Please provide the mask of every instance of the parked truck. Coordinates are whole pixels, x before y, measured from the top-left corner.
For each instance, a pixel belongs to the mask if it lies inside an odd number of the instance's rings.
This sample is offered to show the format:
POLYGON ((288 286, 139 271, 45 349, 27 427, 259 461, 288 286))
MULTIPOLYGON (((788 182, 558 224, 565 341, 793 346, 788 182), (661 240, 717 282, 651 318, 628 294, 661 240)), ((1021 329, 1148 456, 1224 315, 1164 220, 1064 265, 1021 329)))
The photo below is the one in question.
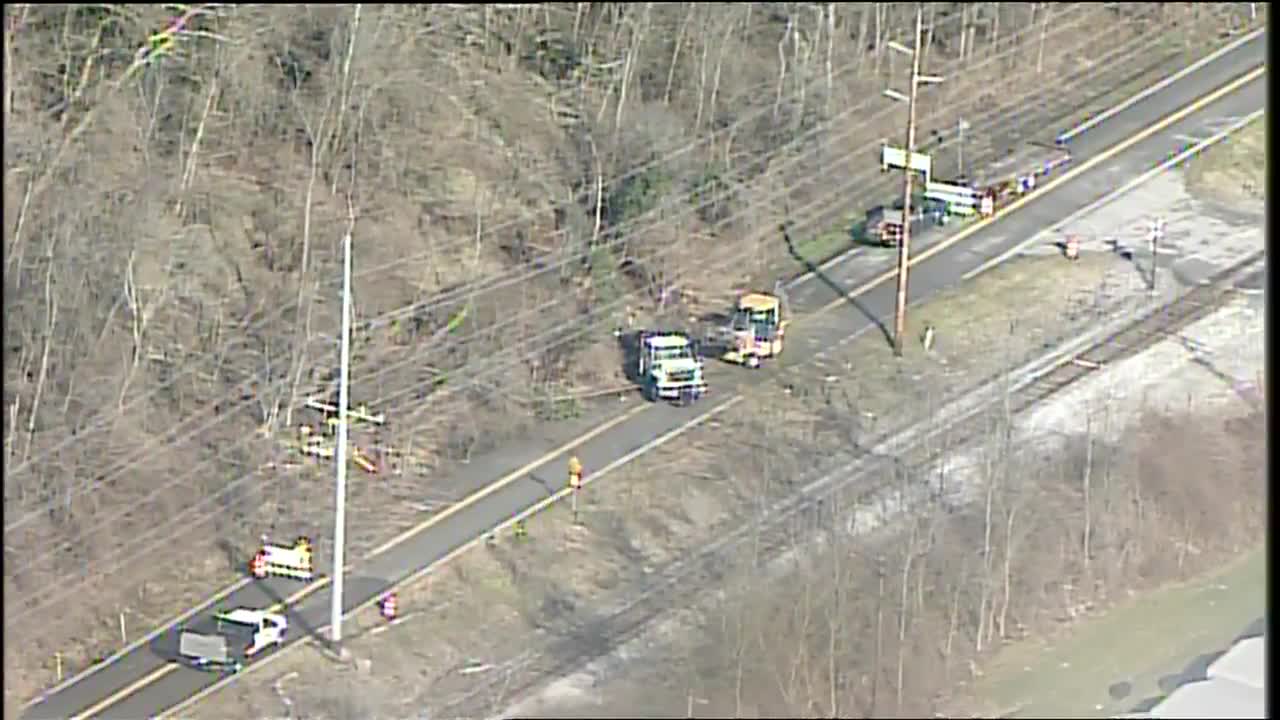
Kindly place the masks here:
POLYGON ((227 612, 216 613, 204 631, 188 628, 182 630, 179 639, 179 654, 196 668, 238 672, 246 662, 268 648, 282 646, 288 625, 287 619, 281 615, 261 610, 240 608, 227 612))
POLYGON ((660 332, 641 332, 638 337, 635 375, 640 384, 644 397, 650 401, 671 400, 681 404, 693 403, 707 393, 708 386, 703 376, 703 365, 690 338, 683 333, 664 331, 660 332))

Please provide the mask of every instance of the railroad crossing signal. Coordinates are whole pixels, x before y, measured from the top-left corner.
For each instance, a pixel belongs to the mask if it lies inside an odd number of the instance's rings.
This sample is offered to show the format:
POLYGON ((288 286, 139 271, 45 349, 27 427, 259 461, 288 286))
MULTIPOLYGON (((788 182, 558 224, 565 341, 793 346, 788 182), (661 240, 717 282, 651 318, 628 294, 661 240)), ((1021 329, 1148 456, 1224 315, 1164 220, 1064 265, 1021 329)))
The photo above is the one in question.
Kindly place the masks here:
POLYGON ((1148 234, 1151 256, 1150 285, 1150 293, 1155 294, 1157 282, 1158 250, 1159 243, 1163 239, 1165 231, 1165 222, 1163 218, 1156 217, 1149 223, 1148 234))

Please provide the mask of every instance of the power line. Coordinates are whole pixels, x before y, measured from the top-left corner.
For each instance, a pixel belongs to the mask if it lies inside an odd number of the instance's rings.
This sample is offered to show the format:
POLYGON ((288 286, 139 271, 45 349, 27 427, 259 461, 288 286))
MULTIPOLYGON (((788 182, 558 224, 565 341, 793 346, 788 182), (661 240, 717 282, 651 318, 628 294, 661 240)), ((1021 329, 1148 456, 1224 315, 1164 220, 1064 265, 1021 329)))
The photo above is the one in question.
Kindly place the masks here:
MULTIPOLYGON (((735 121, 730 127, 719 131, 642 165, 610 181, 610 188, 618 185, 703 144, 710 146, 721 136, 730 135, 742 126, 771 112, 771 108, 762 108, 735 121)), ((195 360, 186 365, 193 366, 184 371, 180 370, 163 384, 125 404, 120 413, 140 405, 196 371, 195 360)), ((87 434, 102 428, 118 419, 118 415, 112 418, 101 418, 93 428, 82 430, 73 438, 67 438, 44 453, 56 453, 74 442, 83 443, 87 434)), ((389 321, 420 310, 422 303, 412 303, 402 308, 389 312, 369 322, 389 321)), ((265 328, 284 317, 287 311, 283 307, 273 315, 259 320, 243 331, 251 333, 265 328)), ((436 299, 434 306, 460 301, 464 297, 477 292, 472 286, 458 290, 447 300, 436 299)), ((782 154, 787 147, 799 144, 798 140, 806 139, 834 124, 834 119, 810 131, 779 149, 774 154, 782 154)), ((489 230, 491 236, 517 227, 529 218, 525 216, 489 230)), ((1016 50, 1016 48, 995 54, 979 62, 973 71, 1016 50)), ((380 273, 394 266, 389 264, 368 269, 358 274, 357 278, 380 273)), ((431 251, 395 261, 395 265, 423 259, 430 256, 431 251)), ((15 477, 29 468, 33 460, 28 460, 9 471, 15 477)), ((241 384, 237 391, 242 392, 261 379, 260 375, 241 384)), ((618 233, 644 218, 638 217, 613 230, 618 233)), ((841 73, 852 71, 860 67, 856 62, 841 69, 841 73)), ((1055 29, 1055 34, 1067 31, 1072 26, 1060 25, 1055 29)), ((576 197, 579 201, 589 197, 592 191, 584 191, 576 197)), ((1024 34, 1033 34, 1035 28, 1027 28, 1020 32, 1024 34)), ((858 109, 854 108, 841 113, 838 117, 843 117, 858 109)), ((1016 46, 1019 33, 1015 33, 1011 42, 1016 46)), ((472 242, 470 238, 460 242, 472 242)))
MULTIPOLYGON (((176 516, 164 526, 187 526, 186 518, 197 509, 214 501, 223 496, 232 492, 241 485, 257 478, 257 473, 250 473, 238 480, 234 481, 217 493, 176 516)), ((497 359, 487 365, 476 369, 475 375, 456 388, 454 392, 460 392, 477 383, 486 375, 502 371, 512 363, 505 360, 497 359)), ((527 357, 547 348, 557 346, 589 331, 593 328, 593 323, 569 332, 569 337, 556 338, 540 346, 536 349, 525 352, 523 357, 527 357)), ((838 197, 848 187, 856 184, 858 179, 855 178, 844 186, 831 189, 830 195, 838 197)), ((135 539, 135 542, 143 541, 161 531, 164 527, 157 527, 135 539)), ((37 564, 39 560, 51 554, 47 554, 11 573, 15 575, 37 564)), ((721 266, 731 266, 736 260, 733 256, 721 260, 721 266)), ((148 550, 167 540, 166 536, 147 546, 148 550)), ((408 394, 412 390, 399 393, 388 401, 408 394)), ((558 331, 553 330, 543 334, 542 339, 558 331)), ((40 607, 50 604, 60 596, 49 599, 50 603, 42 603, 40 607)), ((609 308, 602 308, 599 314, 603 317, 609 308)), ((421 407, 418 412, 412 413, 408 417, 415 417, 422 411, 421 407)), ((819 205, 820 201, 816 200, 809 205, 819 205)), ((62 581, 51 585, 66 585, 62 581)), ((806 206, 800 210, 809 210, 810 206, 806 206)), ((809 217, 821 216, 819 212, 809 217)), ((625 297, 617 302, 625 302, 625 297)), ((400 407, 392 408, 398 411, 400 407)), ((43 589, 38 593, 43 595, 43 589)))
MULTIPOLYGON (((215 419, 198 428, 187 435, 188 438, 196 433, 201 431, 212 425, 220 421, 215 419)), ((25 518, 19 520, 18 522, 10 524, 9 528, 6 528, 6 530, 16 527, 20 524, 26 521, 26 519, 29 519, 30 515, 25 518)), ((241 407, 249 403, 246 400, 236 407, 241 407)), ((389 371, 385 369, 374 376, 375 377, 380 376, 384 372, 389 371)), ((853 130, 849 130, 844 134, 849 134, 853 132, 853 130)), ((140 457, 133 462, 140 461, 140 457)), ((392 367, 398 367, 401 365, 399 364, 392 367)), ((818 152, 815 150, 810 152, 818 152)))

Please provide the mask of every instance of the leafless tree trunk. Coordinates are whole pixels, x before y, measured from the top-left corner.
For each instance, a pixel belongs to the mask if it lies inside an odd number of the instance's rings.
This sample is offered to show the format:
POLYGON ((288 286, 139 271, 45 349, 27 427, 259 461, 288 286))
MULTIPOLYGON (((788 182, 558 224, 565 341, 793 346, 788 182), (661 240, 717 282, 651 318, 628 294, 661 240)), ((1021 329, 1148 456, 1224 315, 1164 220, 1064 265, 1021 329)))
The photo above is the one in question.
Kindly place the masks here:
POLYGON ((734 685, 735 719, 742 716, 743 695, 745 672, 744 664, 747 650, 746 633, 746 603, 740 600, 737 604, 736 621, 734 632, 734 660, 735 666, 734 685))
POLYGON ((1050 17, 1052 12, 1053 4, 1046 2, 1041 4, 1042 26, 1037 54, 1036 73, 1040 75, 1043 71, 1043 64, 1050 17))
MULTIPOLYGON (((12 274, 14 281, 14 291, 21 289, 23 275, 22 270, 26 244, 23 240, 23 234, 35 182, 34 175, 29 175, 21 206, 19 208, 14 228, 14 236, 9 246, 5 262, 6 266, 5 271, 6 276, 12 274)), ((6 73, 11 69, 6 65, 6 73)), ((5 92, 9 91, 7 86, 5 92)))
POLYGON ((1001 638, 1008 638, 1006 625, 1009 608, 1011 604, 1012 580, 1012 571, 1014 551, 1013 533, 1015 518, 1018 509, 1015 504, 1007 510, 1006 527, 1004 547, 1003 591, 1003 598, 998 625, 998 633, 1001 638))
POLYGON ((204 136, 208 118, 213 107, 219 88, 218 76, 214 74, 209 83, 209 87, 203 112, 197 126, 196 132, 188 155, 179 189, 179 196, 174 208, 174 213, 180 218, 182 217, 183 199, 193 180, 197 164, 201 142, 204 136))
POLYGON ((957 576, 954 582, 947 636, 944 647, 945 664, 948 675, 948 681, 950 681, 950 670, 954 639, 958 630, 961 591, 967 582, 967 558, 962 558, 957 576))
POLYGON ((912 520, 910 534, 904 556, 901 580, 901 593, 899 609, 899 624, 898 631, 895 694, 895 706, 896 712, 901 713, 904 689, 906 646, 906 640, 908 624, 910 577, 918 533, 917 523, 912 520))
MULTIPOLYGON (((354 89, 355 79, 352 73, 352 65, 354 58, 354 52, 360 29, 360 24, 362 5, 358 3, 353 6, 346 52, 342 62, 342 83, 339 89, 340 97, 333 135, 337 142, 341 142, 352 94, 354 89)), ((337 194, 337 179, 339 175, 335 171, 331 185, 331 193, 337 194)), ((332 154, 335 159, 341 155, 336 148, 332 154)))
MULTIPOLYGON (((709 32, 712 21, 713 13, 707 12, 703 30, 700 34, 702 46, 701 58, 699 64, 699 88, 697 108, 695 113, 694 128, 695 133, 701 129, 705 101, 707 97, 707 65, 711 44, 709 40, 709 32)), ((691 9, 697 6, 691 5, 691 9)))
MULTIPOLYGON (((697 7, 697 3, 690 3, 685 17, 681 24, 676 38, 665 85, 663 100, 664 105, 670 105, 671 94, 675 75, 679 62, 680 53, 683 46, 685 37, 697 7)), ((705 52, 704 54, 704 66, 705 64, 705 52)))
POLYGON ((860 23, 856 49, 859 67, 865 60, 868 44, 868 36, 870 29, 873 16, 878 20, 878 9, 879 3, 872 3, 853 6, 857 8, 860 15, 860 23))
POLYGON ((938 4, 937 2, 929 3, 929 18, 926 24, 928 28, 923 41, 921 51, 921 67, 927 67, 933 44, 936 25, 936 15, 938 4))
POLYGON ((883 51, 885 40, 886 24, 884 19, 888 9, 885 3, 874 3, 875 34, 874 53, 875 60, 873 68, 873 72, 878 74, 881 69, 881 61, 885 54, 883 51))
MULTIPOLYGON (((729 39, 735 25, 731 19, 727 24, 718 51, 717 61, 713 81, 713 86, 709 104, 709 111, 713 124, 716 113, 717 101, 719 95, 723 64, 726 51, 729 46, 729 39)), ((749 23, 749 17, 753 3, 748 3, 747 11, 749 23)))
POLYGON ((629 84, 635 67, 640 46, 647 34, 650 26, 653 2, 645 3, 643 17, 638 23, 633 22, 629 45, 625 61, 615 116, 615 145, 618 136, 621 131, 621 121, 626 103, 629 84))
POLYGON ((1094 439, 1091 416, 1086 418, 1085 439, 1086 447, 1084 468, 1082 474, 1082 509, 1083 513, 1082 552, 1082 561, 1085 571, 1085 576, 1089 578, 1091 563, 1092 507, 1091 501, 1092 471, 1094 456, 1094 439))
POLYGON ((826 115, 830 117, 831 106, 834 96, 833 62, 834 52, 834 42, 836 30, 836 6, 834 2, 829 2, 826 7, 826 22, 827 48, 825 64, 826 82, 826 115))
POLYGON ((983 563, 983 575, 981 579, 981 589, 978 616, 978 627, 976 641, 976 652, 981 653, 983 649, 990 594, 992 552, 991 547, 992 519, 994 500, 996 489, 995 469, 990 461, 984 473, 986 477, 986 490, 984 508, 984 522, 982 555, 983 563))
POLYGON ((130 363, 120 390, 117 404, 120 413, 124 412, 128 390, 144 356, 145 350, 145 337, 148 325, 158 304, 163 300, 164 291, 147 301, 141 297, 134 275, 135 255, 131 250, 126 266, 123 294, 130 310, 131 331, 133 343, 130 363))
POLYGON ((992 32, 988 50, 993 53, 999 53, 1000 27, 1000 21, 1002 13, 1002 3, 995 1, 992 5, 992 32))
POLYGON ((885 587, 885 575, 883 558, 876 558, 876 569, 878 581, 876 608, 876 628, 875 653, 872 665, 872 681, 869 706, 866 715, 875 716, 877 709, 877 702, 878 690, 882 668, 883 634, 883 602, 885 587))
POLYGON ((47 251, 46 279, 45 286, 46 325, 39 372, 27 426, 27 436, 22 459, 24 465, 30 456, 43 393, 48 376, 50 353, 54 339, 58 309, 52 281, 54 268, 57 264, 55 256, 57 241, 57 235, 51 233, 47 251))

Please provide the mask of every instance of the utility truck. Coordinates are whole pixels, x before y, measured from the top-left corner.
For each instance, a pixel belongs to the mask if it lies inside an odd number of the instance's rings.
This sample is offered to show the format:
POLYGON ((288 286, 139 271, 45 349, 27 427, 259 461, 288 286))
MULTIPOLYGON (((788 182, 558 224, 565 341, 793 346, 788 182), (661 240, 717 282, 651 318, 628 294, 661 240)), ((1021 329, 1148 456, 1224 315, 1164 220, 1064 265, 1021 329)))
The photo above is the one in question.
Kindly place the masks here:
POLYGON ((203 630, 183 629, 179 638, 179 653, 184 659, 197 668, 238 672, 246 662, 268 648, 282 646, 288 625, 287 619, 282 615, 262 610, 239 608, 231 611, 217 613, 203 630))
POLYGON ((693 342, 682 332, 640 332, 637 345, 638 364, 636 368, 643 395, 648 401, 671 400, 683 404, 692 403, 707 393, 708 386, 703 377, 703 361, 697 356, 693 342))

